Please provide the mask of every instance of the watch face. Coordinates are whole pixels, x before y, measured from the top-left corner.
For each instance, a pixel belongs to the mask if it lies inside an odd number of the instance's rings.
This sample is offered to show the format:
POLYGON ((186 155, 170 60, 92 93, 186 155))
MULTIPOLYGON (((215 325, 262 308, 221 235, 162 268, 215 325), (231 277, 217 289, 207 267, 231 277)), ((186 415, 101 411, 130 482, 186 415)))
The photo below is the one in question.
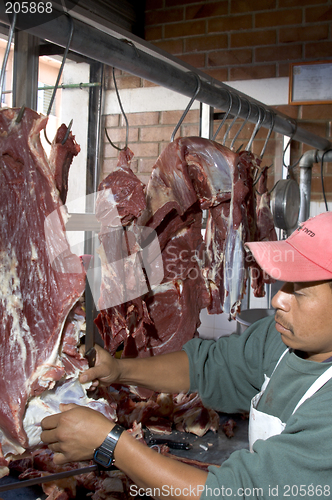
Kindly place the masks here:
POLYGON ((104 467, 108 467, 112 465, 113 461, 113 457, 99 449, 98 448, 95 452, 94 457, 94 461, 103 466, 104 467))

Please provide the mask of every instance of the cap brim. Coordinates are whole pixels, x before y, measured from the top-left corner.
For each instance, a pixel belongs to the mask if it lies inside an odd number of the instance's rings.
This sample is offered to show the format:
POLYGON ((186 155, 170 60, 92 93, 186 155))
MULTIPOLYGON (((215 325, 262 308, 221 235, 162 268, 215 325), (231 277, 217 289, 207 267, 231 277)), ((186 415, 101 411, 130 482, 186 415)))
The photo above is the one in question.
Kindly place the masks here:
POLYGON ((268 275, 277 280, 291 282, 301 282, 327 280, 332 280, 332 273, 313 262, 305 257, 286 241, 273 241, 269 242, 256 242, 246 243, 245 246, 249 249, 257 263, 268 275))

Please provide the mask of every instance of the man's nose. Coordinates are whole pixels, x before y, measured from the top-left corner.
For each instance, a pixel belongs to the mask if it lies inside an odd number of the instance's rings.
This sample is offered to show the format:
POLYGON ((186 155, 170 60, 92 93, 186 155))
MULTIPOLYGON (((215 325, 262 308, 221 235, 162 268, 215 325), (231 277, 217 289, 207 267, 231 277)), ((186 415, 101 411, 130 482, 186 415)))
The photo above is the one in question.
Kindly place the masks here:
POLYGON ((287 311, 290 309, 290 301, 292 288, 292 284, 290 283, 284 283, 280 290, 276 293, 272 299, 271 304, 273 308, 282 310, 287 311))

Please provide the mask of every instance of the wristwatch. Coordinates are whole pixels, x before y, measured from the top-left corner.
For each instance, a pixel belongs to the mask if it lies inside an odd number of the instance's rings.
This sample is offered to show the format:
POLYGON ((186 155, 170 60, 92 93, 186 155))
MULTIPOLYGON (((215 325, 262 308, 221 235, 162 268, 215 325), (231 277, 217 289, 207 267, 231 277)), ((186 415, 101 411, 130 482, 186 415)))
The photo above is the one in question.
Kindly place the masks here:
POLYGON ((103 442, 100 447, 95 450, 93 460, 98 464, 104 467, 108 467, 112 466, 115 460, 114 457, 114 451, 117 443, 122 433, 125 429, 119 425, 116 424, 113 428, 109 433, 103 442))

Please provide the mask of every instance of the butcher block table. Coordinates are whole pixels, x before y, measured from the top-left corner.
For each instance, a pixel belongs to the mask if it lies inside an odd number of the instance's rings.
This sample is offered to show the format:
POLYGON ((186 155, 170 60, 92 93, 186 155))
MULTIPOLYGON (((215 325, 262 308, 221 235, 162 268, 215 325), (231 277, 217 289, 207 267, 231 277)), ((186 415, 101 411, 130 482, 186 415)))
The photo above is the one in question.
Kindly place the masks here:
MULTIPOLYGON (((204 436, 199 437, 192 434, 177 431, 173 431, 171 435, 163 435, 150 433, 146 432, 146 440, 148 443, 150 439, 166 438, 181 443, 189 443, 192 447, 188 450, 170 449, 170 453, 182 458, 188 458, 194 460, 219 465, 226 460, 234 451, 242 449, 248 449, 248 420, 239 415, 234 415, 220 414, 220 428, 216 434, 209 430, 204 436), (227 422, 231 417, 236 423, 234 430, 234 436, 230 438, 226 436, 222 429, 222 425, 227 422)), ((46 496, 39 485, 28 488, 22 488, 10 491, 0 492, 0 499, 7 500, 45 500, 46 496)), ((9 484, 17 481, 16 476, 8 476, 0 479, 0 485, 9 484)), ((83 500, 85 498, 91 498, 83 494, 78 497, 83 500)))

